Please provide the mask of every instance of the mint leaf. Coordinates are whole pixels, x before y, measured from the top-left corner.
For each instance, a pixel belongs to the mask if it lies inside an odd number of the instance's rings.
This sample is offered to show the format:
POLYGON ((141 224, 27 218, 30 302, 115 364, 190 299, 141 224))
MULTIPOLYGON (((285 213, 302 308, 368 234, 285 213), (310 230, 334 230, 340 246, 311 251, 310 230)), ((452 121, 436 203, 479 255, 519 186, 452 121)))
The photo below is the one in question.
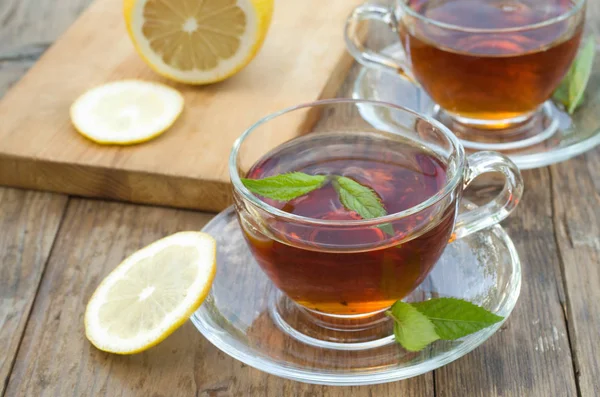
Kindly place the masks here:
POLYGON ((396 341, 408 351, 417 351, 421 350, 429 344, 439 339, 434 326, 428 318, 412 306, 401 301, 397 301, 386 314, 394 320, 394 333, 396 341))
POLYGON ((454 340, 469 335, 503 320, 503 317, 494 314, 472 303, 456 298, 439 298, 421 302, 407 304, 398 300, 386 314, 394 320, 394 333, 396 341, 409 351, 419 351, 429 344, 439 339, 446 340, 454 340))
POLYGON ((393 237, 394 235, 395 237, 395 232, 392 224, 388 223, 383 223, 385 224, 378 225, 377 228, 378 228, 388 235, 393 237))
POLYGON ((591 75, 595 54, 595 47, 596 45, 594 36, 590 36, 586 40, 579 53, 566 76, 561 83, 559 87, 555 92, 553 96, 554 100, 563 104, 566 108, 569 114, 573 114, 577 107, 579 107, 583 101, 585 90, 591 75))
MULTIPOLYGON (((341 176, 335 176, 311 175, 299 172, 286 173, 261 179, 241 179, 242 183, 253 193, 261 196, 279 201, 288 201, 304 195, 323 186, 329 180, 333 180, 333 185, 344 207, 350 211, 355 211, 364 219, 371 219, 387 215, 379 197, 373 190, 349 178, 341 176)), ((391 236, 395 235, 393 227, 389 222, 376 227, 391 236)))
POLYGON ((369 219, 381 217, 388 214, 382 205, 379 196, 371 189, 349 178, 341 176, 336 176, 333 180, 333 185, 339 196, 340 200, 344 207, 350 211, 354 211, 360 215, 363 219, 369 219))
POLYGON ((445 340, 454 340, 478 331, 503 320, 503 317, 494 314, 472 303, 462 300, 454 298, 439 298, 421 302, 410 304, 430 320, 435 327, 435 331, 439 338, 445 340))
POLYGON ((241 180, 245 187, 253 193, 264 197, 279 201, 288 201, 304 195, 321 187, 327 181, 327 177, 322 175, 311 175, 299 172, 291 172, 293 173, 282 174, 261 179, 248 179, 242 178, 241 180))

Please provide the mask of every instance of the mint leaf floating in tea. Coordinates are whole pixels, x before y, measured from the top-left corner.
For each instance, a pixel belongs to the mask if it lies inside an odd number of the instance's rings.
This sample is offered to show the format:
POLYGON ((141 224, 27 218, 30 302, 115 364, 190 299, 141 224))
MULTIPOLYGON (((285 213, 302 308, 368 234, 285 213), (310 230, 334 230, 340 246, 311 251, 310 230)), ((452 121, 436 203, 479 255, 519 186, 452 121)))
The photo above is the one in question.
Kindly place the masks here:
MULTIPOLYGON (((354 211, 364 219, 371 219, 388 215, 379 197, 373 190, 349 178, 342 176, 335 176, 311 175, 300 172, 293 172, 260 179, 240 179, 245 187, 255 194, 278 201, 288 201, 302 196, 322 187, 327 181, 331 180, 343 206, 350 211, 354 211)), ((395 235, 391 224, 387 223, 379 226, 381 230, 390 235, 395 235)))
POLYGON ((253 193, 258 195, 278 201, 288 201, 304 195, 312 191, 320 188, 327 181, 327 177, 322 175, 311 175, 299 172, 291 172, 293 173, 282 174, 261 179, 248 179, 242 178, 241 180, 245 187, 253 193))
POLYGON ((397 342, 410 351, 419 351, 428 344, 440 339, 445 340, 455 340, 486 328, 503 320, 504 318, 496 315, 472 303, 456 298, 437 298, 422 302, 412 303, 396 302, 386 314, 394 320, 394 334, 397 342), (418 337, 413 335, 416 331, 422 334, 418 337), (417 316, 414 311, 419 312, 417 316))
POLYGON ((393 237, 394 235, 395 237, 395 232, 393 226, 389 223, 385 223, 376 227, 378 228, 388 235, 393 237))
POLYGON ((415 308, 429 319, 433 324, 440 339, 447 340, 454 340, 473 333, 490 326, 504 319, 470 302, 454 298, 439 298, 411 304, 415 308))
MULTIPOLYGON (((371 219, 388 215, 381 202, 380 197, 371 189, 349 178, 341 176, 338 176, 333 178, 333 185, 339 196, 341 202, 347 210, 356 212, 364 219, 371 219)), ((386 223, 377 227, 390 236, 394 236, 394 230, 392 224, 386 223)))
POLYGON ((349 178, 342 176, 336 176, 333 180, 333 185, 339 196, 341 202, 347 210, 356 212, 364 219, 370 219, 385 216, 387 213, 383 206, 379 197, 373 190, 349 178))
POLYGON ((573 114, 577 107, 579 107, 583 101, 585 90, 591 75, 595 54, 595 49, 596 45, 594 36, 590 36, 586 40, 584 44, 566 76, 553 96, 554 100, 564 105, 569 114, 573 114))
POLYGON ((431 343, 439 339, 432 322, 423 314, 409 304, 401 301, 397 301, 386 314, 394 320, 394 334, 396 341, 402 345, 407 351, 417 351, 421 350, 431 343))

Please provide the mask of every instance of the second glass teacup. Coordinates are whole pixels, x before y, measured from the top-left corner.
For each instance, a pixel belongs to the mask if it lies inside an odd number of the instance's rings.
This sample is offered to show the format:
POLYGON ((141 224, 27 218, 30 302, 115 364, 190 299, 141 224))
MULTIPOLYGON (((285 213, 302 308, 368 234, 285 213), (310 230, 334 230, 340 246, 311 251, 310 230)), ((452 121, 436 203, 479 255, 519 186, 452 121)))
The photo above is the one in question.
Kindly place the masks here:
POLYGON ((518 127, 532 120, 559 85, 574 59, 581 39, 585 17, 585 0, 487 0, 483 1, 465 0, 396 0, 394 8, 368 4, 357 7, 349 18, 346 28, 346 39, 349 50, 358 61, 367 66, 383 67, 401 73, 419 84, 439 106, 443 113, 440 118, 457 133, 467 134, 502 135, 524 131, 518 127), (395 59, 363 47, 359 26, 362 20, 376 20, 384 23, 397 34, 404 50, 404 59, 395 59))
MULTIPOLYGON (((364 318, 381 312, 413 291, 431 271, 449 242, 498 223, 511 213, 521 198, 523 185, 519 171, 509 159, 494 152, 481 152, 467 157, 457 138, 439 122, 397 106, 376 102, 341 99, 313 103, 283 110, 257 122, 236 141, 230 157, 229 169, 234 191, 235 209, 249 247, 261 267, 276 286, 307 312, 319 317, 319 321, 364 318), (242 178, 259 179, 291 172, 326 176, 328 181, 319 188, 289 201, 278 201, 255 195, 244 185, 242 178), (488 204, 459 215, 458 210, 463 190, 478 176, 490 172, 500 172, 506 180, 503 191, 488 204), (340 188, 338 177, 344 177, 374 191, 388 215, 365 220, 345 205, 342 195, 361 196, 350 187, 340 188), (388 130, 373 128, 357 116, 359 107, 389 114, 388 130), (277 132, 301 124, 304 134, 284 143, 277 132), (320 115, 335 115, 335 122, 314 124, 320 115)), ((369 205, 357 198, 360 205, 369 205)))

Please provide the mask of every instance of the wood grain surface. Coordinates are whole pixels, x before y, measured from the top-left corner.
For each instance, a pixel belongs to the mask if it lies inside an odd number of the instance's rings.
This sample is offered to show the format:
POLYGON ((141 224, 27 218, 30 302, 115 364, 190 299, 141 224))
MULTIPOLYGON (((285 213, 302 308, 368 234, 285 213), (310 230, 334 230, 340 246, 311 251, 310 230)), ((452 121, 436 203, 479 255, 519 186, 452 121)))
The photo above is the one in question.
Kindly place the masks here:
MULTIPOLYGON (((282 108, 335 95, 352 63, 343 40, 343 24, 353 6, 362 0, 306 0, 299 2, 276 0, 273 21, 263 47, 251 64, 237 75, 221 83, 199 87, 176 84, 159 77, 136 54, 125 30, 121 0, 96 0, 77 22, 44 55, 25 77, 0 101, 0 141, 0 184, 127 201, 215 211, 224 209, 231 201, 227 163, 233 140, 260 118, 282 108), (149 143, 126 147, 97 145, 76 133, 69 119, 69 106, 85 91, 100 84, 121 79, 139 79, 161 82, 175 87, 184 95, 186 104, 183 114, 169 131, 149 143)), ((290 117, 288 123, 264 138, 279 142, 296 135, 304 119, 290 117)))
MULTIPOLYGON (((576 377, 578 396, 600 396, 600 147, 572 160, 549 167, 552 203, 553 227, 557 244, 563 282, 564 296, 562 301, 564 314, 568 327, 568 333, 573 362, 573 369, 576 377)), ((588 29, 600 35, 600 1, 588 1, 588 29)))
POLYGON ((0 396, 5 386, 31 309, 53 242, 61 221, 67 197, 45 193, 29 192, 14 189, 0 188, 0 396))
POLYGON ((44 52, 60 35, 64 33, 67 29, 92 0, 61 0, 58 7, 56 0, 1 0, 0 10, 0 97, 31 67, 44 52))
POLYGON ((600 204, 600 150, 596 149, 567 163, 551 166, 554 230, 559 249, 559 256, 564 276, 566 296, 564 304, 565 317, 568 322, 570 339, 575 373, 583 396, 600 396, 600 204))
MULTIPOLYGON (((310 385, 289 381, 260 372, 225 355, 200 336, 191 323, 186 324, 160 345, 142 354, 126 357, 111 355, 96 350, 84 339, 82 317, 87 300, 98 283, 123 257, 145 244, 175 231, 200 228, 212 215, 202 213, 72 198, 67 202, 66 196, 0 188, 0 383, 0 396, 195 396, 210 397, 249 396, 351 396, 468 397, 475 396, 594 397, 600 395, 600 303, 600 148, 572 160, 546 168, 525 172, 526 192, 518 211, 504 223, 517 247, 523 266, 523 285, 520 299, 512 316, 499 332, 472 353, 443 368, 411 380, 376 386, 340 388, 310 385)), ((69 11, 64 14, 50 0, 3 0, 0 5, 0 54, 9 48, 35 48, 39 39, 56 37, 77 13, 88 0, 60 1, 69 11), (19 15, 17 27, 12 27, 16 17, 5 18, 9 14, 19 15)), ((600 27, 600 3, 589 2, 591 28, 600 27)), ((6 62, 0 61, 0 87, 5 86, 18 74, 6 73, 6 62)), ((357 71, 351 70, 350 81, 357 71)))
MULTIPOLYGON (((67 196, 44 193, 30 192, 0 187, 0 396, 4 393, 14 361, 47 260, 64 212, 67 201, 67 196)), ((63 0, 60 7, 55 7, 54 0, 3 0, 0 4, 0 99, 12 84, 20 78, 55 39, 67 29, 90 0, 63 0)))

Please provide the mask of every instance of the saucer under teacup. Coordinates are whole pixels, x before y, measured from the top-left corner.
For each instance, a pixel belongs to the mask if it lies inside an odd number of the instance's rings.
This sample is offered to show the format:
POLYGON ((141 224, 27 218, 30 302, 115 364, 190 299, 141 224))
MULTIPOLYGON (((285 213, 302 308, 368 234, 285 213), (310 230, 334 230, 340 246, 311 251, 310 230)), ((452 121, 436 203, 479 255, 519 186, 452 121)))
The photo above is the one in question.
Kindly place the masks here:
MULTIPOLYGON (((598 115, 600 108, 600 52, 597 51, 594 69, 587 87, 584 104, 571 116, 551 101, 545 102, 537 116, 521 129, 508 134, 496 134, 461 131, 461 125, 453 125, 451 121, 422 89, 398 74, 387 70, 363 67, 354 83, 353 98, 360 99, 378 100, 403 106, 418 112, 438 119, 448 126, 459 138, 467 151, 491 150, 500 152, 508 156, 522 169, 527 169, 541 167, 566 160, 593 148, 600 143, 600 119, 598 115)), ((387 115, 362 106, 360 115, 377 128, 385 128, 390 125, 386 120, 387 115)), ((392 57, 402 57, 401 44, 395 44, 383 49, 383 53, 392 57)))
MULTIPOLYGON (((247 246, 234 211, 231 207, 217 215, 203 230, 217 239, 217 274, 209 296, 191 320, 205 337, 221 350, 246 364, 275 375, 303 382, 332 385, 359 385, 389 382, 419 375, 449 363, 473 350, 497 331, 500 323, 454 342, 439 341, 416 353, 407 352, 393 341, 391 323, 383 313, 353 324, 341 321, 340 326, 319 322, 318 316, 299 307, 282 294, 270 281, 255 261, 247 246)), ((462 298, 483 306, 501 316, 508 316, 516 304, 521 284, 521 271, 519 259, 511 240, 499 225, 455 241, 447 247, 431 274, 406 300, 417 301, 439 296, 448 296, 462 298)))

